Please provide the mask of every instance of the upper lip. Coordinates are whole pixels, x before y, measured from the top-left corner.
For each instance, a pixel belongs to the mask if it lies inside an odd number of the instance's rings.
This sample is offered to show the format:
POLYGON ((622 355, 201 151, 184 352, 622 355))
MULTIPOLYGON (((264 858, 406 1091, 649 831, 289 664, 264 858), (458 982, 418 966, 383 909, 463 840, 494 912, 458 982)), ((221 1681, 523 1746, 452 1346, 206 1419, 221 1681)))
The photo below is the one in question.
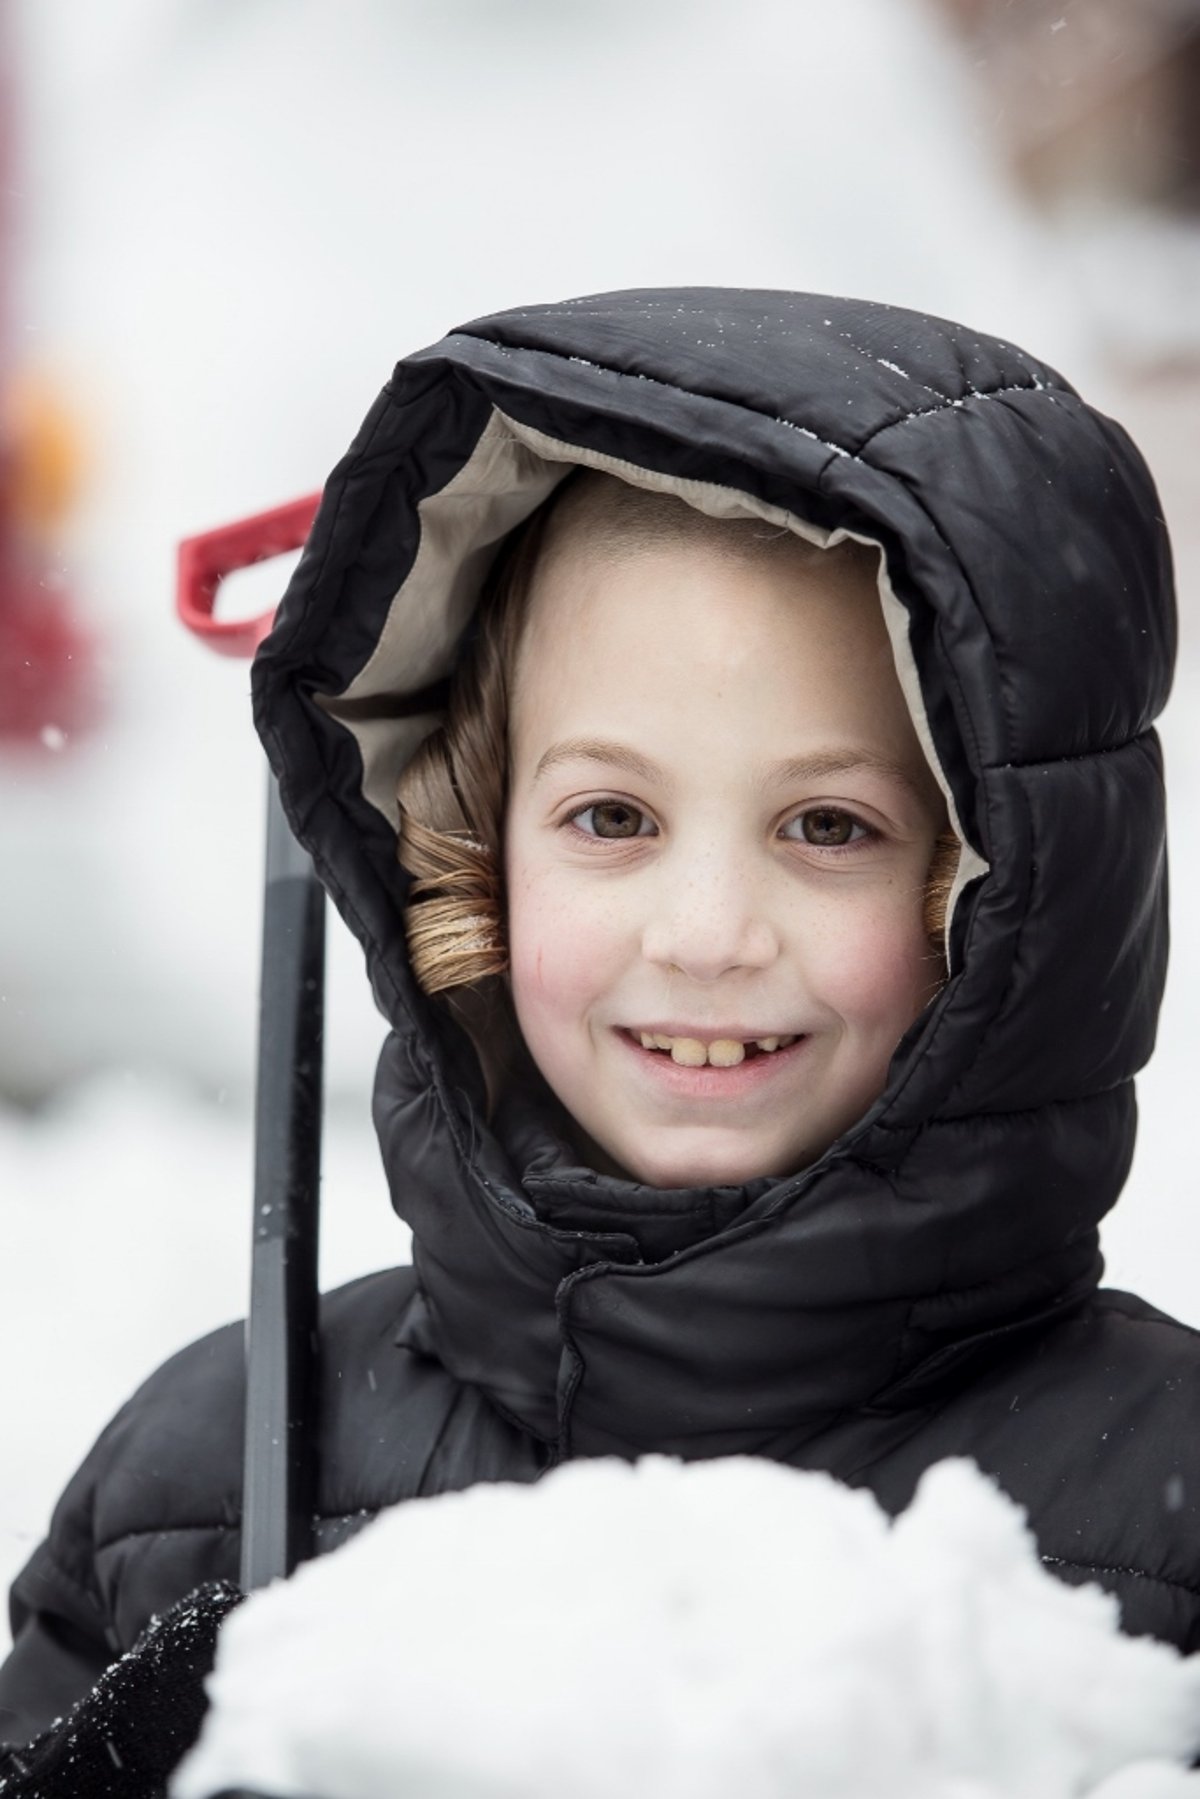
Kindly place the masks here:
POLYGON ((674 1038, 689 1038, 708 1043, 723 1040, 751 1042, 770 1037, 794 1036, 802 1034, 790 1027, 779 1029, 749 1029, 739 1026, 701 1026, 659 1022, 653 1022, 624 1027, 631 1032, 668 1036, 674 1038))

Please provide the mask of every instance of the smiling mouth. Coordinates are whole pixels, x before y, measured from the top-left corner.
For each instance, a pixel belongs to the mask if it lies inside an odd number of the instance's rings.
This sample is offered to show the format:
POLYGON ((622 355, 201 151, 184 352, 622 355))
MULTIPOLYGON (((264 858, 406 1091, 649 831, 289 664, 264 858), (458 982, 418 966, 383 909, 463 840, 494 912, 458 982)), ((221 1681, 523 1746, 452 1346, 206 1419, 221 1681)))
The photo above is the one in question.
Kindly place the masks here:
POLYGON ((797 1034, 785 1034, 748 1040, 721 1038, 707 1041, 685 1036, 673 1037, 630 1029, 625 1034, 643 1049, 668 1058, 677 1065, 694 1068, 706 1067, 732 1068, 755 1058, 769 1058, 788 1048, 798 1040, 797 1034))

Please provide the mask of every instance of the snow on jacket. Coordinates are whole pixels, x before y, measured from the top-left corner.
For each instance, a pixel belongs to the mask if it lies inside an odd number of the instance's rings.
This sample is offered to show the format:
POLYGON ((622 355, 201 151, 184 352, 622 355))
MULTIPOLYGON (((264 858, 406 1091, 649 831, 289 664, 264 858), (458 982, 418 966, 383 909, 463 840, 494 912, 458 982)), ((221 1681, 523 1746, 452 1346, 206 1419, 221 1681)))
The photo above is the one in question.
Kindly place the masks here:
MULTIPOLYGON (((1167 946, 1163 789, 1154 721, 1168 690, 1175 640, 1169 552, 1151 477, 1125 434, 1027 353, 962 327, 882 305, 776 292, 656 289, 512 311, 467 325, 401 364, 327 488, 311 539, 253 675, 256 718, 294 828, 364 950, 375 994, 392 1027, 379 1068, 375 1115, 395 1207, 414 1229, 414 1263, 332 1293, 324 1302, 318 1543, 330 1548, 382 1505, 483 1480, 533 1478, 565 1456, 752 1453, 832 1473, 900 1509, 924 1467, 952 1452, 970 1455, 1028 1509, 1045 1562, 1069 1581, 1098 1580, 1120 1596, 1126 1628, 1200 1648, 1200 1342, 1133 1295, 1101 1291, 1097 1228, 1127 1176, 1135 1130, 1133 1077, 1152 1049, 1167 946), (881 590, 903 684, 967 845, 950 932, 950 980, 900 1043, 883 1096, 813 1167, 735 1188, 661 1192, 577 1166, 537 1079, 507 1094, 489 1126, 475 1051, 411 977, 400 915, 407 879, 395 860, 395 775, 438 714, 454 652, 497 544, 581 462, 719 511, 792 522, 818 537, 845 530, 883 546, 881 590)), ((82 1689, 173 1598, 237 1569, 243 1333, 231 1326, 176 1356, 120 1412, 81 1467, 12 1596, 15 1647, 0 1681, 0 1737, 32 1729, 82 1689)))

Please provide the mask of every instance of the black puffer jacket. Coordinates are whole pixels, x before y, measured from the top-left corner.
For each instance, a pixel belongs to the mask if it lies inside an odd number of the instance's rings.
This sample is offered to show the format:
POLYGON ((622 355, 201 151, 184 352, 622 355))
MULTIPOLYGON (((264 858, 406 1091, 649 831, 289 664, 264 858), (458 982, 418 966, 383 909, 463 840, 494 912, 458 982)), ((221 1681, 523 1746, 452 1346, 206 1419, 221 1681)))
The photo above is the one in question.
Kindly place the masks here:
MULTIPOLYGON (((1168 549, 1150 476, 1120 427, 1093 413, 1056 373, 1011 347, 950 324, 879 305, 781 293, 697 290, 609 295, 483 319, 401 364, 330 483, 309 545, 253 678, 258 722, 293 824, 366 952, 376 997, 394 1027, 380 1065, 376 1117, 396 1208, 414 1227, 415 1268, 376 1275, 325 1302, 320 1540, 328 1547, 381 1505, 486 1479, 532 1479, 559 1457, 663 1450, 694 1458, 743 1451, 832 1472, 900 1508, 928 1463, 969 1453, 1028 1508, 1046 1562, 1071 1580, 1097 1579, 1120 1594, 1127 1628, 1200 1648, 1200 1347, 1194 1334, 1129 1295, 1098 1291, 1097 1227, 1127 1175, 1136 1124, 1132 1077, 1151 1051, 1167 951, 1163 788, 1154 721, 1170 682, 1174 629, 1168 549), (428 725, 494 545, 578 462, 593 462, 711 508, 798 518, 819 533, 846 529, 882 544, 897 660, 969 844, 952 921, 950 982, 900 1044, 884 1096, 813 1168, 735 1190, 660 1192, 574 1166, 543 1089, 511 1091, 488 1128, 474 1052, 414 985, 405 959, 393 800, 395 773, 428 725)), ((230 1328, 185 1351, 151 1378, 90 1453, 13 1595, 16 1648, 0 1679, 0 1736, 33 1728, 133 1639, 150 1614, 204 1579, 237 1571, 242 1333, 230 1328)))

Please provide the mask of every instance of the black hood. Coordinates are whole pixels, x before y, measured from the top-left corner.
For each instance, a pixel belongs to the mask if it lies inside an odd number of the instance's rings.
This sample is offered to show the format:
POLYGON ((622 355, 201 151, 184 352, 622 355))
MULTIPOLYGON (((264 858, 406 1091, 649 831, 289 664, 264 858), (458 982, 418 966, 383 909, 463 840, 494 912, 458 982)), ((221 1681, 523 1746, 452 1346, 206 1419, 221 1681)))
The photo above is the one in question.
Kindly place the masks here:
POLYGON ((1097 1227, 1127 1175, 1136 1127, 1132 1077, 1151 1051, 1167 953, 1164 805, 1155 718, 1166 698, 1175 644, 1168 544, 1150 474, 1122 429, 1090 409, 1058 374, 1018 349, 950 323, 878 304, 768 291, 682 289, 599 295, 477 320, 400 364, 328 485, 310 540, 253 676, 256 719, 294 829, 365 950, 376 998, 393 1027, 380 1067, 376 1115, 396 1209, 413 1225, 423 1345, 561 1454, 666 1450, 693 1456, 742 1450, 776 1455, 849 1408, 896 1412, 954 1379, 993 1343, 1080 1304, 1099 1281, 1097 1227), (536 1078, 506 1096, 489 1126, 474 1051, 411 978, 401 921, 407 878, 395 860, 395 775, 434 720, 484 573, 502 538, 581 461, 679 495, 705 510, 781 520, 822 541, 847 532, 881 546, 881 593, 903 685, 966 847, 951 918, 949 982, 899 1045, 883 1097, 816 1165, 790 1177, 708 1192, 662 1192, 575 1166, 548 1092, 536 1078))

